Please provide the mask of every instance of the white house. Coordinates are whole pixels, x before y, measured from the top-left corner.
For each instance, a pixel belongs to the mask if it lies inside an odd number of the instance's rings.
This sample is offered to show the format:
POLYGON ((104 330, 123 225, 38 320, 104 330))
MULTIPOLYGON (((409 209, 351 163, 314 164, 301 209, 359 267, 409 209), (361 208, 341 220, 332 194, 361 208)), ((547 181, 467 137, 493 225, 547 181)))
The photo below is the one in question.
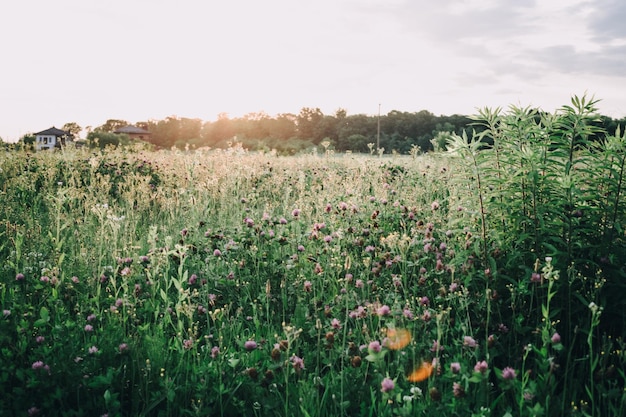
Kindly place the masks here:
POLYGON ((54 126, 50 128, 35 134, 36 138, 35 143, 35 147, 37 151, 41 150, 52 149, 65 145, 66 140, 73 140, 71 133, 60 129, 56 129, 54 126))

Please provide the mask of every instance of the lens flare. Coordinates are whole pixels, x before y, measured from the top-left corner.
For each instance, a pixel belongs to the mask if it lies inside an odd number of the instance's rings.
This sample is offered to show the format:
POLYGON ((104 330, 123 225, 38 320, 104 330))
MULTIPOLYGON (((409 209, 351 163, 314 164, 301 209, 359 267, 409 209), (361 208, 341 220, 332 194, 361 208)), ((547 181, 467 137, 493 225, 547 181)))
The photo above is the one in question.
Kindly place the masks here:
POLYGON ((432 363, 424 361, 420 366, 415 369, 406 377, 409 382, 419 382, 423 381, 427 379, 431 376, 434 367, 432 363))
POLYGON ((404 348, 410 343, 411 339, 411 335, 409 331, 405 329, 388 329, 387 334, 386 347, 391 350, 399 350, 404 348))

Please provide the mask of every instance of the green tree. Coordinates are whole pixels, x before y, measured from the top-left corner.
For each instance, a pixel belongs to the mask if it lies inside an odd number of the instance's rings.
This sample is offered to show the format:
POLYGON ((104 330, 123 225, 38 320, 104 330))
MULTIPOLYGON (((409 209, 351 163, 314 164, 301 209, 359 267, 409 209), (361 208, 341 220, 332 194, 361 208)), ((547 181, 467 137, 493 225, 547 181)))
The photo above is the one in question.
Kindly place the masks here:
POLYGON ((69 133, 72 138, 79 138, 80 132, 83 130, 81 126, 74 122, 68 122, 70 123, 65 123, 61 129, 69 133))
POLYGON ((218 120, 214 122, 205 124, 202 131, 203 142, 212 147, 226 147, 229 141, 233 140, 237 133, 237 130, 235 125, 235 121, 230 119, 227 113, 220 113, 218 116, 218 120))
POLYGON ((94 131, 109 132, 113 132, 117 129, 129 125, 128 121, 116 119, 108 119, 104 124, 100 126, 95 128, 94 131))
POLYGON ((276 116, 275 118, 264 120, 264 124, 267 125, 268 135, 270 137, 279 140, 288 140, 297 136, 297 118, 294 114, 288 113, 284 113, 276 116))
POLYGON ((301 110, 296 119, 296 123, 298 132, 298 138, 305 140, 312 140, 316 145, 322 140, 324 136, 320 135, 318 129, 322 120, 324 119, 324 115, 319 108, 312 109, 314 108, 303 107, 301 110))
POLYGON ((36 136, 35 135, 31 133, 28 133, 24 135, 19 139, 19 143, 26 145, 34 146, 36 140, 36 136))
POLYGON ((337 145, 337 149, 341 151, 351 150, 356 151, 367 152, 367 143, 376 142, 377 124, 377 118, 372 117, 362 114, 358 114, 345 117, 341 119, 337 126, 338 134, 337 145), (365 148, 361 149, 361 144, 365 144, 365 148))
POLYGON ((87 142, 91 148, 97 147, 103 149, 108 146, 116 147, 122 145, 128 145, 130 142, 130 137, 126 134, 116 134, 111 132, 101 131, 96 130, 87 134, 87 142))

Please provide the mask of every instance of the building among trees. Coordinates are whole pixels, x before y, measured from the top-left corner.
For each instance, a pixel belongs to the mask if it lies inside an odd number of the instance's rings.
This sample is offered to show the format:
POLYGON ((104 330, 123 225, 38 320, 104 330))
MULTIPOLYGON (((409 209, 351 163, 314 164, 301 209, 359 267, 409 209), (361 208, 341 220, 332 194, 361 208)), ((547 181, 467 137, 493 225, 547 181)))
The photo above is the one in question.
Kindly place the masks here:
POLYGON ((130 125, 129 125, 115 129, 113 133, 120 134, 127 134, 130 139, 143 140, 149 140, 150 136, 150 132, 142 128, 130 125))
POLYGON ((59 129, 53 126, 53 127, 37 133, 35 133, 35 148, 37 151, 58 148, 65 145, 67 141, 73 141, 73 135, 69 132, 59 129))

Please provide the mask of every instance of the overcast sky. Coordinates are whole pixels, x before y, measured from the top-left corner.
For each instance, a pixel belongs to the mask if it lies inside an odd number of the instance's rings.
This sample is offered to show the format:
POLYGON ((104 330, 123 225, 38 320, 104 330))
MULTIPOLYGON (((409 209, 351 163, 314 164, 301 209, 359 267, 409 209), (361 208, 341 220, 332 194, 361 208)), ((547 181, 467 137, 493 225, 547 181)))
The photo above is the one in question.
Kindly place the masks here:
POLYGON ((247 113, 298 113, 302 107, 318 107, 327 115, 342 107, 350 114, 377 114, 379 103, 383 114, 393 110, 415 112, 425 109, 437 114, 472 114, 481 107, 536 106, 550 112, 569 102, 570 96, 587 94, 600 99, 600 112, 615 118, 626 117, 626 0, 348 0, 72 0, 23 0, 2 2, 0 6, 0 138, 15 142, 21 135, 70 122, 95 127, 112 118, 136 122, 173 116, 216 120, 220 112, 236 118, 247 113))

